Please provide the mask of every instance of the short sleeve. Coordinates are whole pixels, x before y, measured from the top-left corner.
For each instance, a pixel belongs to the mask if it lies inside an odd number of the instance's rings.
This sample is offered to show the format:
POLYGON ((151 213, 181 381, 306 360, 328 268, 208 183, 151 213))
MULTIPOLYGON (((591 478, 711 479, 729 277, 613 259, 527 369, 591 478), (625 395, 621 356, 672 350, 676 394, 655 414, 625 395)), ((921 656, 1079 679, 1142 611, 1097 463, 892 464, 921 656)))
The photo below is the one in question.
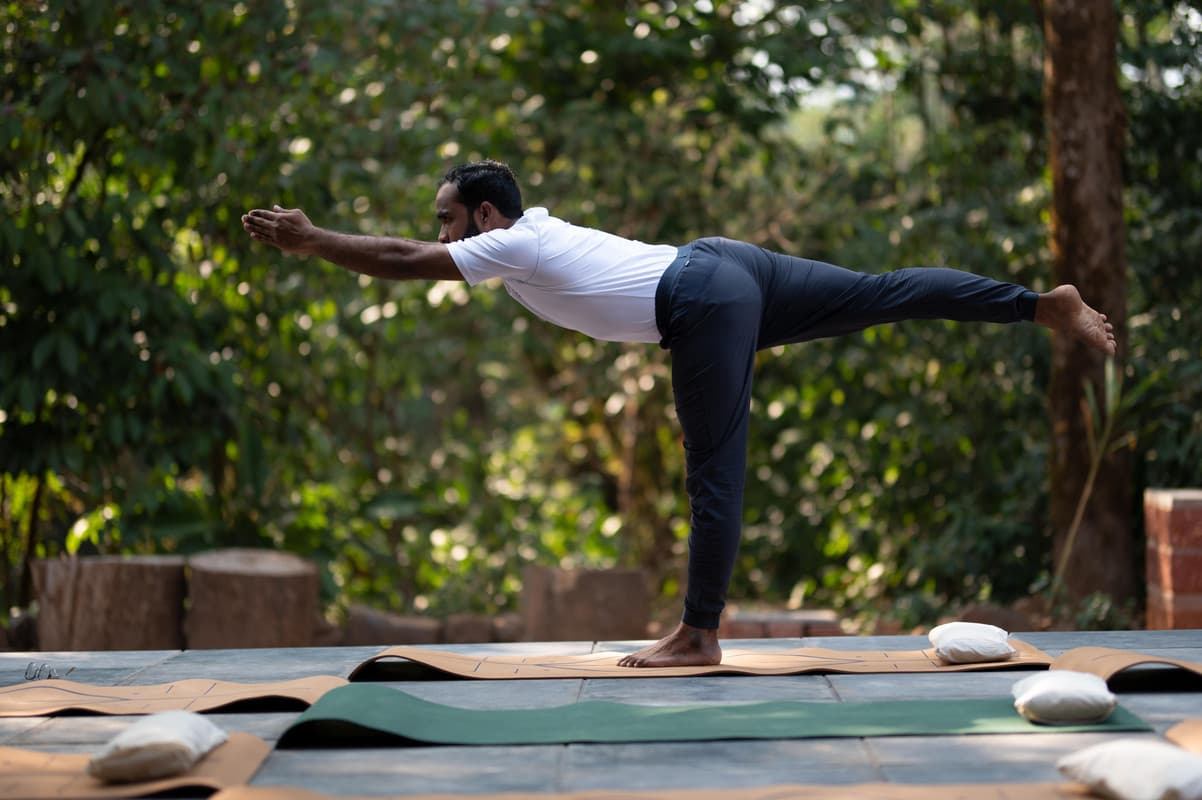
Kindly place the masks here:
POLYGON ((473 286, 490 278, 525 281, 531 277, 537 268, 539 255, 539 238, 536 228, 519 220, 513 227, 483 233, 447 244, 451 257, 468 284, 473 286))

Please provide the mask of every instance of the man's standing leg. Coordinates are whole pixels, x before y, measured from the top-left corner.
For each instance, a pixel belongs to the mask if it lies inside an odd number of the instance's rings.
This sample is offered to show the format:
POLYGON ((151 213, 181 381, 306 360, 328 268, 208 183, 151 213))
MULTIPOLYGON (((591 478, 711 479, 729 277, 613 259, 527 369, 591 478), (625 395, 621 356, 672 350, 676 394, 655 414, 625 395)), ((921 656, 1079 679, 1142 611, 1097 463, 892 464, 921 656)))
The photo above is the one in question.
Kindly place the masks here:
POLYGON ((711 664, 720 660, 717 632, 741 532, 752 378, 762 304, 760 289, 753 277, 739 265, 723 262, 719 247, 701 243, 676 285, 667 338, 671 341, 673 390, 686 453, 686 488, 690 504, 690 522, 688 582, 682 623, 675 632, 659 642, 619 661, 624 666, 641 666, 711 664))

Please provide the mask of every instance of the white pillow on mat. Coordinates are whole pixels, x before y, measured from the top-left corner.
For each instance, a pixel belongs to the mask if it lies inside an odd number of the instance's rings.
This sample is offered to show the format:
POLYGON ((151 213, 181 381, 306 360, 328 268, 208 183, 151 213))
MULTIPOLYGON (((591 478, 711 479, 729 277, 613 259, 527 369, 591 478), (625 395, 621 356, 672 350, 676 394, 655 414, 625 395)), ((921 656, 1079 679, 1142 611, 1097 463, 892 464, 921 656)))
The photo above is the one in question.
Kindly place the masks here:
POLYGON ((1115 800, 1202 800, 1202 755, 1191 753, 1166 742, 1157 740, 1118 739, 1091 746, 1063 757, 1057 763, 1058 770, 1068 778, 1088 785, 1093 792, 1115 800))
POLYGON ((1068 670, 1052 670, 1027 677, 1015 683, 1012 687, 1015 707, 1024 718, 1034 722, 1053 724, 1075 724, 1101 722, 1108 718, 1117 704, 1117 699, 1102 678, 1093 674, 1068 670))
POLYGON ((227 740, 227 734, 198 713, 184 711, 166 711, 143 717, 110 740, 90 761, 87 768, 90 775, 107 782, 128 782, 153 780, 173 776, 186 771, 215 747, 227 740))
POLYGON ((1007 660, 1018 652, 1008 643, 1009 633, 996 626, 980 623, 958 621, 943 624, 935 627, 929 632, 928 637, 940 660, 950 664, 960 664, 1007 660))

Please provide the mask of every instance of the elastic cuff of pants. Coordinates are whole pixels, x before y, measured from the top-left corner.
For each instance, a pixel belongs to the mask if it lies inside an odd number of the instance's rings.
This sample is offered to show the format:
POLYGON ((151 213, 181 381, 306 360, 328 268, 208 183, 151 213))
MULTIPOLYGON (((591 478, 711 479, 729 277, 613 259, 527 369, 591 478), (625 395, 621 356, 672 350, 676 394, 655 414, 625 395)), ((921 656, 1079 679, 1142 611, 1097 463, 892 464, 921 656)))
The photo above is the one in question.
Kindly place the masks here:
POLYGON ((1039 295, 1035 291, 1025 290, 1019 297, 1017 301, 1019 314, 1022 319, 1028 321, 1034 321, 1038 299, 1039 295))
POLYGON ((693 627, 712 630, 719 628, 720 617, 721 613, 706 613, 693 611, 686 607, 682 617, 682 622, 693 627))

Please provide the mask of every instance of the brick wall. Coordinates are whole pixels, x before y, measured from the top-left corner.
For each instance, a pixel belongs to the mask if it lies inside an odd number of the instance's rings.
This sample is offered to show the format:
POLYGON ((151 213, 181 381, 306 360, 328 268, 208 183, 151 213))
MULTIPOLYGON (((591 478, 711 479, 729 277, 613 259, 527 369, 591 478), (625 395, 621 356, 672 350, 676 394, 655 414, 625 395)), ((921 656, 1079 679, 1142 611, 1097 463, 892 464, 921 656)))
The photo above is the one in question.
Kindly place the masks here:
POLYGON ((1147 610, 1146 623, 1147 629, 1185 629, 1202 628, 1202 489, 1147 489, 1144 495, 1146 539, 1147 610))

